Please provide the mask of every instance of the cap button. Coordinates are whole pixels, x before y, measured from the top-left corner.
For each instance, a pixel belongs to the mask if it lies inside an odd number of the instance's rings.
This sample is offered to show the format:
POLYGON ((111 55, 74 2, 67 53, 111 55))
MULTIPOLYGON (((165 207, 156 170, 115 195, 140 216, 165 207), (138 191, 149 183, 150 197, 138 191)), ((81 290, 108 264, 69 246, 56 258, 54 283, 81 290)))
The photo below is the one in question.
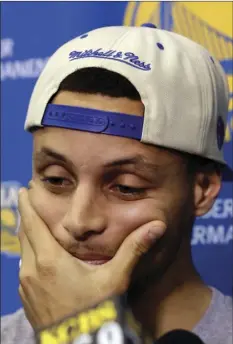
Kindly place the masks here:
POLYGON ((150 23, 145 23, 140 26, 142 27, 146 27, 153 28, 157 28, 154 24, 150 23))

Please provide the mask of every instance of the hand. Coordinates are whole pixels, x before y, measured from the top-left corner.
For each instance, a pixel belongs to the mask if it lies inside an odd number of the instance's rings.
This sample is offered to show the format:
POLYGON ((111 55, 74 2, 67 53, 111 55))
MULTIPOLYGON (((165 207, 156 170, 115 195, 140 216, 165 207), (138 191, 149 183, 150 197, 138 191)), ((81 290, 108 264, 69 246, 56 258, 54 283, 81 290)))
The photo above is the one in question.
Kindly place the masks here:
POLYGON ((129 235, 122 244, 113 259, 103 265, 95 266, 89 265, 74 257, 64 250, 54 238, 46 225, 33 208, 30 202, 28 189, 21 189, 19 193, 19 209, 21 217, 21 224, 19 234, 19 238, 21 247, 22 259, 19 277, 20 281, 19 292, 24 306, 25 312, 32 326, 36 329, 53 324, 70 314, 81 311, 87 308, 91 307, 107 298, 115 295, 119 295, 125 292, 129 286, 131 274, 138 260, 165 231, 165 224, 160 221, 153 221, 142 226, 129 235))

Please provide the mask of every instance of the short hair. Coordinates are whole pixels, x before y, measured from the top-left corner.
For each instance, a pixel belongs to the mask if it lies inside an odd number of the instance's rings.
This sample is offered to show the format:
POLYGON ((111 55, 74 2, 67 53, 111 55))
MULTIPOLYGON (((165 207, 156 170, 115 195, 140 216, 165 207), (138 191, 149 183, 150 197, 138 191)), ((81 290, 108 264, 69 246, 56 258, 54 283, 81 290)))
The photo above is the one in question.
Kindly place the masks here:
POLYGON ((68 76, 62 81, 60 85, 59 90, 71 91, 76 92, 92 94, 101 94, 105 96, 108 96, 117 98, 121 97, 125 97, 132 100, 141 100, 140 95, 136 89, 127 78, 115 72, 110 71, 102 68, 90 67, 76 71, 68 76))

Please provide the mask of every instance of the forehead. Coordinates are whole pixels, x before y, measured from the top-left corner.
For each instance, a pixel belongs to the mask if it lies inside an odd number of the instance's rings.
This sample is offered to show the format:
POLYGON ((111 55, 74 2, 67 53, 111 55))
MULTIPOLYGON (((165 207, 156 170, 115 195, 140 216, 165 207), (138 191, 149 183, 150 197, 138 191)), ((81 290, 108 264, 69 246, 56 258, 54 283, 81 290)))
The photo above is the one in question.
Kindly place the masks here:
POLYGON ((124 113, 130 115, 143 116, 144 112, 144 106, 141 101, 128 99, 123 97, 112 97, 99 94, 89 94, 76 92, 66 91, 60 91, 53 99, 52 103, 54 104, 83 107, 94 109, 106 111, 124 113))

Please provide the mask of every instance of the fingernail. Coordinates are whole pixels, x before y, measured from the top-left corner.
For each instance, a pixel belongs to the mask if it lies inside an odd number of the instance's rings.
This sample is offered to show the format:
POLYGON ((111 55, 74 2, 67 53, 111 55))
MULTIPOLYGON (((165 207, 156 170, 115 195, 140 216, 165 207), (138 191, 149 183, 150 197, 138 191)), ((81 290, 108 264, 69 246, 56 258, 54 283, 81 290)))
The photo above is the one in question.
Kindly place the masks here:
POLYGON ((25 188, 23 187, 21 187, 18 192, 18 194, 22 194, 25 190, 25 188))
POLYGON ((156 227, 151 227, 148 232, 148 237, 149 235, 150 239, 154 240, 158 239, 163 235, 165 231, 165 227, 160 227, 156 226, 158 227, 154 226, 156 227))

